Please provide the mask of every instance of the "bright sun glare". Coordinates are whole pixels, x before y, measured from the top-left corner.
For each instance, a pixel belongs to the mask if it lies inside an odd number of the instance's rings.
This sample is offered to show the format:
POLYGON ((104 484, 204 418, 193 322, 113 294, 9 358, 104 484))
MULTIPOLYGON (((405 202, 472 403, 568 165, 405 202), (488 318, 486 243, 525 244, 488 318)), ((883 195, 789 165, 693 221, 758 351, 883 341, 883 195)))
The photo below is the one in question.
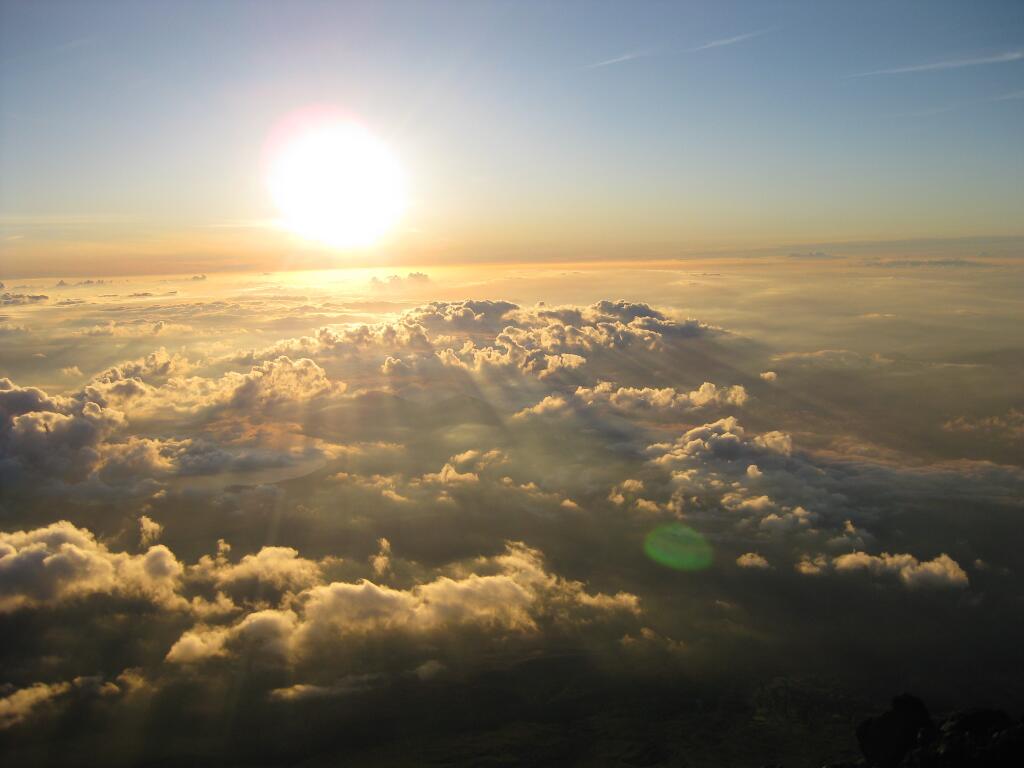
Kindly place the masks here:
POLYGON ((397 159, 387 145, 358 123, 335 115, 322 115, 301 120, 289 127, 271 149, 267 180, 271 195, 283 219, 284 226, 301 237, 337 248, 364 248, 376 244, 395 227, 405 210, 407 201, 405 176, 397 159))

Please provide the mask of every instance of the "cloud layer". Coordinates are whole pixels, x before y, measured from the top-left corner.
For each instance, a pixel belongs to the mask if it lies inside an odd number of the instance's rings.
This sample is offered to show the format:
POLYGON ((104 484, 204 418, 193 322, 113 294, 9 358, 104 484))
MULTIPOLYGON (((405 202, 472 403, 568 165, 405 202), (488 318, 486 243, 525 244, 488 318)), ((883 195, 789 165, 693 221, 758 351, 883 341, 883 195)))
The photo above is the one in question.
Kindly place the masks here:
MULTIPOLYGON (((546 303, 487 298, 422 301, 421 292, 454 293, 435 277, 415 274, 361 285, 360 299, 258 281, 245 291, 204 280, 137 290, 108 283, 76 287, 83 302, 19 301, 4 319, 10 362, 0 368, 0 664, 0 737, 30 756, 65 712, 89 712, 102 731, 140 711, 179 712, 195 729, 162 722, 178 755, 205 751, 202 739, 226 723, 212 703, 244 690, 236 728, 294 735, 292 715, 334 717, 358 732, 359 711, 384 718, 398 690, 410 706, 441 713, 474 690, 505 696, 515 680, 533 692, 573 669, 598 702, 620 685, 646 691, 655 677, 688 686, 745 686, 776 669, 822 673, 887 693, 893 668, 925 677, 969 641, 984 644, 990 662, 975 684, 998 678, 1019 637, 986 633, 1016 611, 1013 530, 1024 494, 1024 472, 1017 463, 972 457, 969 441, 997 439, 1013 446, 1019 408, 990 386, 991 405, 927 411, 929 441, 913 444, 885 432, 907 409, 903 383, 979 375, 965 362, 917 360, 854 342, 769 344, 670 306, 629 300, 546 303), (686 547, 708 553, 697 566, 686 547), (912 663, 901 654, 922 641, 912 663)), ((951 688, 968 679, 958 660, 948 670, 951 688)))

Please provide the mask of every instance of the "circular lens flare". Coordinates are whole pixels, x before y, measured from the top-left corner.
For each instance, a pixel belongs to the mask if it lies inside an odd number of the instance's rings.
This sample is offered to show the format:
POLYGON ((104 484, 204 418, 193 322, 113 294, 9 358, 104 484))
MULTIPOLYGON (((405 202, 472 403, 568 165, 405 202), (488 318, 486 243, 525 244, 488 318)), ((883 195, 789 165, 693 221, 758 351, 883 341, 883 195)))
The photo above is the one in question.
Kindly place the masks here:
POLYGON ((713 558, 712 548, 702 535, 693 529, 678 523, 670 523, 654 529, 644 539, 644 551, 649 558, 662 565, 676 570, 693 571, 703 570, 711 565, 713 558))
POLYGON ((386 144, 357 122, 332 113, 314 113, 291 119, 271 145, 267 172, 267 185, 286 227, 299 236, 337 248, 365 248, 376 244, 396 226, 407 206, 406 180, 399 162, 386 144))

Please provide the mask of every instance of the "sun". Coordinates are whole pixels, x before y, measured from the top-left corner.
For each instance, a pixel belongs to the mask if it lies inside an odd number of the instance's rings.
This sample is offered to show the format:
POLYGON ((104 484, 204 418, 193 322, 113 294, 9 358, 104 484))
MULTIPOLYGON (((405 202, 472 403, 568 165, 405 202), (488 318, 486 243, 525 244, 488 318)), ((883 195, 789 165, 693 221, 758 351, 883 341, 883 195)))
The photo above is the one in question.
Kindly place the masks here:
POLYGON ((291 119, 271 142, 267 170, 267 185, 286 228, 303 238, 341 249, 367 248, 376 244, 395 228, 407 208, 406 178, 398 159, 387 145, 358 122, 334 114, 313 114, 291 119))

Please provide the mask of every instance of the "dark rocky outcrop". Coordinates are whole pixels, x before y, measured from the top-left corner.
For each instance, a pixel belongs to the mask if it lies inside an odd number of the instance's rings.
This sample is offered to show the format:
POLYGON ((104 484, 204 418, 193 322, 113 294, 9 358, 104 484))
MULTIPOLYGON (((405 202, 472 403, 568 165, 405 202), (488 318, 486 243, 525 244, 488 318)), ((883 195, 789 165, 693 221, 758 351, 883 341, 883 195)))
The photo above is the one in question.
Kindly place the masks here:
POLYGON ((905 694, 895 698, 891 709, 881 715, 864 720, 857 728, 857 737, 867 766, 874 768, 1019 768, 1024 765, 1024 721, 1013 721, 1003 710, 979 709, 952 713, 936 726, 922 701, 910 695, 905 694))
POLYGON ((921 700, 907 693, 894 698, 890 710, 878 716, 866 719, 857 727, 857 739, 864 757, 870 765, 880 768, 897 768, 907 753, 919 743, 919 734, 923 731, 933 730, 934 726, 927 709, 921 700))

